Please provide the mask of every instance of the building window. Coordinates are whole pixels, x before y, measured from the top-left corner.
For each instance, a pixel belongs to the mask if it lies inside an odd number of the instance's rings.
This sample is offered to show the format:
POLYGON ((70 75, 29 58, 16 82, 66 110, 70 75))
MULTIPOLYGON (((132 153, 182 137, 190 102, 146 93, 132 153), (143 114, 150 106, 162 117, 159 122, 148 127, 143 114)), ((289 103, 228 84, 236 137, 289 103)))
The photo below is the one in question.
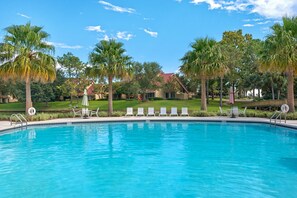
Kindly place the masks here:
POLYGON ((175 98, 175 92, 166 92, 165 95, 166 99, 171 99, 175 98))
POLYGON ((176 98, 175 92, 171 92, 171 98, 176 98))
POLYGON ((148 99, 153 98, 155 97, 155 93, 147 93, 147 97, 148 99))

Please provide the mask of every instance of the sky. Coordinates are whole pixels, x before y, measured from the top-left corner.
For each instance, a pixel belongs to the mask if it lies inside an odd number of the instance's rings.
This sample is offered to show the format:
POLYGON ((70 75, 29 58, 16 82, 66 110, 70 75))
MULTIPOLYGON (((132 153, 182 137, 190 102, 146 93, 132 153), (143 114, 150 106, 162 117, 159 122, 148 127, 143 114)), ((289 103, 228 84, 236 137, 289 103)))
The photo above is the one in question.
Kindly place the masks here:
POLYGON ((11 25, 19 25, 29 22, 33 25, 42 26, 50 35, 48 42, 55 46, 55 56, 61 56, 65 53, 70 52, 77 56, 84 62, 88 62, 88 55, 100 40, 114 39, 123 43, 128 55, 132 57, 134 61, 143 62, 158 62, 162 67, 164 72, 176 72, 181 64, 180 59, 190 49, 190 45, 196 38, 207 37, 220 41, 224 31, 231 31, 242 29, 244 34, 249 32, 255 38, 264 39, 273 24, 281 21, 281 16, 293 16, 297 14, 297 0, 174 0, 1 0, 0 17, 0 43, 6 33, 5 28, 11 25))

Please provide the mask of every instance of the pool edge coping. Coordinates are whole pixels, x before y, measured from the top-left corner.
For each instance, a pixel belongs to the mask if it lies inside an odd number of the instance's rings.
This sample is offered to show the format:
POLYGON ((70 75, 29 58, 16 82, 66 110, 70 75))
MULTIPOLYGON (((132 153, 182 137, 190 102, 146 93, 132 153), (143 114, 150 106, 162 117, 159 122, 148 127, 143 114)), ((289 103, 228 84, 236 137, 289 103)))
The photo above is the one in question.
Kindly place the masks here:
MULTIPOLYGON (((156 122, 160 121, 162 122, 167 121, 190 122, 211 122, 234 123, 253 123, 266 124, 270 125, 270 120, 261 118, 252 118, 255 120, 250 120, 246 118, 245 119, 241 118, 233 118, 209 117, 120 117, 114 118, 115 117, 111 118, 98 119, 86 120, 71 120, 57 119, 53 120, 41 121, 29 122, 27 126, 30 127, 38 126, 59 125, 70 125, 74 124, 95 123, 102 123, 107 122, 105 123, 116 122, 156 122)), ((19 129, 26 128, 26 126, 9 126, 8 128, 0 129, 0 134, 8 133, 13 130, 19 129)), ((294 125, 286 123, 271 123, 271 126, 276 126, 288 128, 297 130, 297 125, 294 125)))

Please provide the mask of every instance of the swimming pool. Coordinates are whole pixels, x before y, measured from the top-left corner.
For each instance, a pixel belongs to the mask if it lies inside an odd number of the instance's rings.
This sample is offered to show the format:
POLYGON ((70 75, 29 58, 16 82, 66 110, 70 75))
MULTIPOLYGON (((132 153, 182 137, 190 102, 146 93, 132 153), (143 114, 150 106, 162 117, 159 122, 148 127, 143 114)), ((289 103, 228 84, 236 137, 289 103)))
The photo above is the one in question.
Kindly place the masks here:
POLYGON ((125 122, 121 123, 95 123, 36 127, 21 131, 0 136, 0 197, 228 197, 297 197, 297 136, 293 129, 278 127, 271 127, 265 124, 261 124, 210 122, 199 123, 195 122, 125 122))

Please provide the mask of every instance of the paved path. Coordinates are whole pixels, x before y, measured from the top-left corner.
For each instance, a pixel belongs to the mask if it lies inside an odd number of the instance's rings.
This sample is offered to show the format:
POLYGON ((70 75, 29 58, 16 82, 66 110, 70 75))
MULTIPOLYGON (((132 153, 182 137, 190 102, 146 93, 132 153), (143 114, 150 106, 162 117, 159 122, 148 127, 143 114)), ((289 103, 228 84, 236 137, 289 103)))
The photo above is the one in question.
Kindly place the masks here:
MULTIPOLYGON (((42 121, 28 122, 28 125, 42 125, 60 123, 71 123, 92 122, 97 122, 118 121, 156 121, 160 120, 165 121, 173 120, 179 121, 177 120, 188 121, 222 121, 243 122, 256 122, 269 123, 269 119, 264 118, 244 117, 237 118, 219 117, 168 117, 170 116, 164 117, 160 117, 156 116, 157 117, 104 117, 96 118, 98 117, 93 117, 88 119, 74 118, 67 118, 50 120, 46 121, 42 121)), ((0 132, 7 129, 12 129, 16 126, 10 126, 10 122, 8 121, 0 121, 0 132)), ((289 126, 297 129, 297 120, 288 120, 286 124, 284 123, 278 123, 278 125, 287 126, 289 126)))

